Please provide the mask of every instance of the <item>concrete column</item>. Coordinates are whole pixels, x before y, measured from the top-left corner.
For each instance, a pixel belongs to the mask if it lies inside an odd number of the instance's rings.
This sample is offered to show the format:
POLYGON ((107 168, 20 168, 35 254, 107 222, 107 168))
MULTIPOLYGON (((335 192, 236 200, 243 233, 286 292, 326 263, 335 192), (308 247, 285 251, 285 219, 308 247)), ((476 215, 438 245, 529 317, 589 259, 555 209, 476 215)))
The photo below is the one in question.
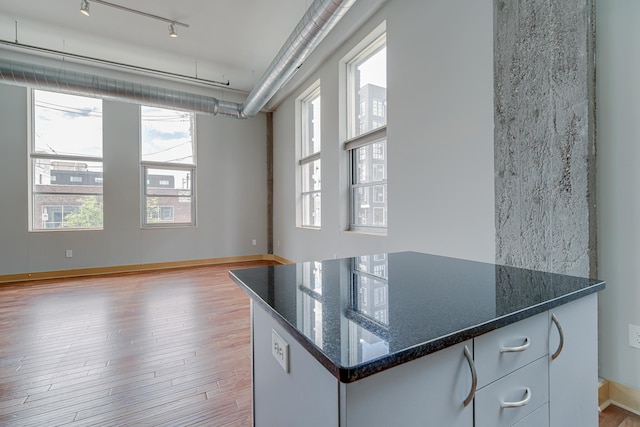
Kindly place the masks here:
POLYGON ((496 199, 496 263, 584 276, 596 276, 595 187, 595 147, 594 116, 595 58, 594 54, 595 10, 593 0, 494 0, 495 183, 496 199))

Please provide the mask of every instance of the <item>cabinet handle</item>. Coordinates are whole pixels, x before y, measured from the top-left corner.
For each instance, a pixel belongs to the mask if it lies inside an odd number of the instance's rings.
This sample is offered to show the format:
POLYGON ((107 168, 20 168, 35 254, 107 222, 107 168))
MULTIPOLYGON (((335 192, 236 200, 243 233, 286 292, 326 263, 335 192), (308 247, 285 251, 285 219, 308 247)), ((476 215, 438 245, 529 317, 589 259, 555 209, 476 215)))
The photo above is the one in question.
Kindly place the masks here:
POLYGON ((531 399, 531 391, 528 387, 526 388, 525 389, 525 396, 523 400, 515 402, 502 402, 501 407, 501 408, 505 409, 506 408, 514 408, 521 407, 527 404, 531 399))
POLYGON ((465 407, 469 405, 473 400, 475 395, 477 385, 477 375, 473 359, 469 350, 465 344, 464 351, 464 355, 468 362, 472 377, 472 384, 470 392, 468 396, 463 403, 465 407))
POLYGON ((501 346, 500 353, 515 352, 522 352, 528 349, 529 348, 531 343, 529 337, 525 337, 523 345, 514 347, 502 347, 501 346))
POLYGON ((553 322, 556 326, 558 330, 560 339, 559 344, 555 352, 551 357, 553 361, 554 360, 559 356, 563 348, 564 342, 564 335, 563 330, 558 319, 554 313, 551 318, 553 322))

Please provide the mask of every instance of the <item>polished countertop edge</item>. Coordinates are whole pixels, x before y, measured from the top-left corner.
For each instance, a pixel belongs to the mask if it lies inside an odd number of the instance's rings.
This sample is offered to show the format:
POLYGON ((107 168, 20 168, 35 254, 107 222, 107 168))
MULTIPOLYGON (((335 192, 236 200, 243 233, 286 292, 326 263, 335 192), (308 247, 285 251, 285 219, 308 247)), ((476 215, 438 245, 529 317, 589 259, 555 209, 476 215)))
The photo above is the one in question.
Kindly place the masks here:
POLYGON ((498 317, 486 322, 468 327, 392 354, 386 355, 355 367, 346 367, 336 364, 303 334, 256 294, 231 271, 229 274, 233 281, 241 287, 250 298, 264 309, 282 326, 289 332, 296 341, 300 344, 337 379, 343 383, 351 383, 383 371, 458 344, 541 313, 598 292, 605 288, 605 282, 601 281, 583 289, 498 317))

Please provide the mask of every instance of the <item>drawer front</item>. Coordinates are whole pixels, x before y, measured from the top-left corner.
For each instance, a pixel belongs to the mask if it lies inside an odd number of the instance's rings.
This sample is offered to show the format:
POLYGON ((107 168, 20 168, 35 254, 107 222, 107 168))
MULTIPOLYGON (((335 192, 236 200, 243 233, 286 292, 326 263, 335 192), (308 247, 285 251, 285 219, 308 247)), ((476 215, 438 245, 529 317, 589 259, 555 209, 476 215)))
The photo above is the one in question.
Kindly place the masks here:
POLYGON ((483 335, 474 339, 474 362, 477 368, 478 382, 479 389, 514 371, 540 358, 548 353, 548 313, 541 313, 537 315, 483 335))
POLYGON ((541 407, 537 409, 532 413, 512 426, 514 427, 549 427, 549 407, 547 403, 541 407))
POLYGON ((536 361, 487 386, 476 393, 475 402, 475 427, 494 427, 511 426, 548 402, 548 362, 547 357, 542 357, 536 361), (506 405, 524 401, 526 398, 527 402, 517 407, 503 407, 506 405))

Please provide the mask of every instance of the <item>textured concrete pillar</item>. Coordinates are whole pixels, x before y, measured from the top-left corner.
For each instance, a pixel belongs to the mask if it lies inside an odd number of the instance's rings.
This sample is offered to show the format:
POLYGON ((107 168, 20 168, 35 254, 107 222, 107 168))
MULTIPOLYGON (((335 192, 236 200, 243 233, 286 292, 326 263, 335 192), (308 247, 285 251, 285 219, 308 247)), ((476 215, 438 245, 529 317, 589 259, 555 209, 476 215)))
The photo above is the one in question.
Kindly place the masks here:
POLYGON ((595 10, 593 0, 494 0, 495 175, 496 209, 496 263, 584 276, 595 276, 595 197, 594 66, 595 10))

